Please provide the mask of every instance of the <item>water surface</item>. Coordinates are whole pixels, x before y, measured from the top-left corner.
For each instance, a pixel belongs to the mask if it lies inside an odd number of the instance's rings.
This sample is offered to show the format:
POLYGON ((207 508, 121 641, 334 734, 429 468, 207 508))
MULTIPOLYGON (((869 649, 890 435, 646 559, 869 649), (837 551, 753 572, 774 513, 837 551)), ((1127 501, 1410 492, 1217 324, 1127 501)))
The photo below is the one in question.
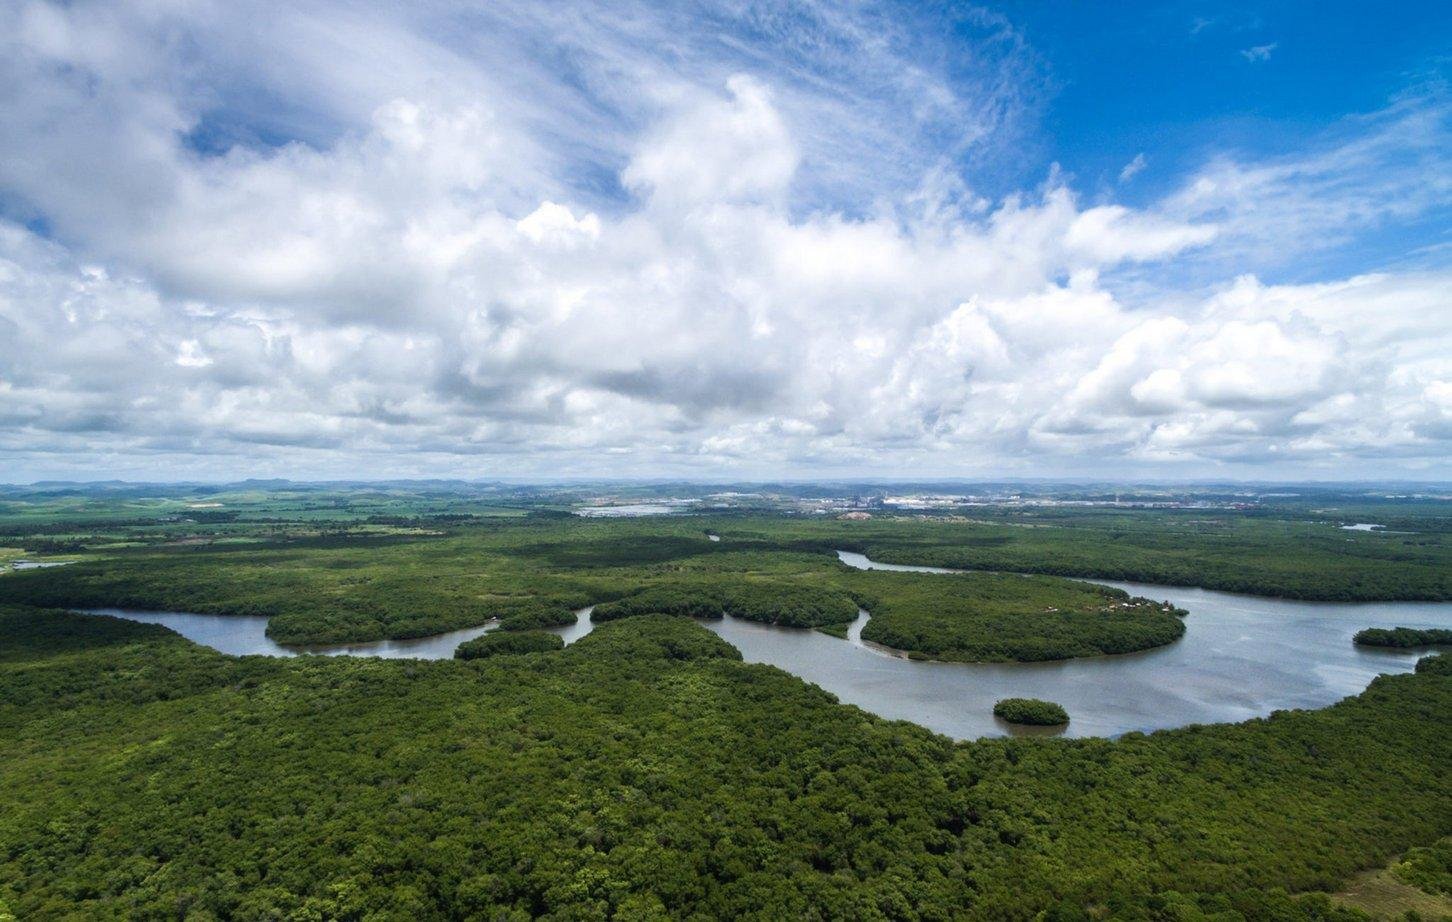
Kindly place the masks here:
POLYGON ((115 608, 91 608, 78 610, 86 614, 108 615, 144 623, 162 625, 193 641, 230 655, 294 656, 302 654, 368 656, 387 658, 450 659, 458 645, 497 628, 497 622, 420 638, 326 645, 283 645, 266 636, 267 616, 240 616, 171 612, 144 611, 115 608))
MULTIPOLYGON (((956 737, 989 735, 1009 729, 990 715, 993 702, 1002 697, 1034 697, 1057 701, 1071 713, 1068 736, 1111 735, 1209 722, 1239 721, 1280 709, 1323 707, 1362 690, 1377 674, 1409 671, 1428 650, 1396 651, 1355 647, 1351 637, 1363 627, 1452 627, 1452 603, 1400 602, 1376 603, 1302 602, 1153 584, 1095 581, 1187 609, 1185 636, 1170 645, 1143 652, 1038 664, 964 664, 909 661, 862 644, 852 658, 825 644, 792 654, 792 671, 875 713, 912 720, 956 737)), ((838 552, 841 561, 856 568, 922 572, 942 579, 958 570, 877 563, 860 554, 838 552)), ((851 631, 860 646, 862 615, 851 631)), ((762 661, 782 655, 762 646, 762 661)))
POLYGON ((554 633, 562 637, 567 646, 587 634, 593 629, 594 625, 589 618, 595 606, 590 606, 576 611, 576 620, 573 624, 545 629, 550 633, 554 633))
POLYGON ((603 506, 589 506, 576 509, 575 514, 584 517, 599 517, 603 518, 620 517, 636 517, 672 514, 681 511, 681 504, 670 505, 659 503, 638 503, 603 506))

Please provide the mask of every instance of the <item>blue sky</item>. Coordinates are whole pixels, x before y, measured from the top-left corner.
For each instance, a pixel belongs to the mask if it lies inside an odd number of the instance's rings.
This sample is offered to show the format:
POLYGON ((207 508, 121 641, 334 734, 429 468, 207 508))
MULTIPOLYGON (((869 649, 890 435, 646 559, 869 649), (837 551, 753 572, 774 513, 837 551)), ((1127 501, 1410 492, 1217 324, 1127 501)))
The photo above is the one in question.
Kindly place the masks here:
POLYGON ((1452 338, 1447 5, 1014 3, 995 5, 796 2, 428 3, 23 2, 0 10, 0 456, 8 481, 45 477, 422 476, 800 476, 1447 477, 1452 470, 1452 338))
MULTIPOLYGON (((1236 4, 1228 10, 1207 3, 1141 4, 1047 3, 1016 3, 1003 8, 1042 58, 1051 99, 1042 116, 1043 158, 1060 163, 1084 187, 1134 206, 1151 203, 1204 161, 1230 150, 1247 159, 1281 156, 1355 132, 1354 119, 1383 109, 1396 98, 1445 92, 1446 66, 1452 47, 1452 5, 1414 2, 1387 6, 1352 2, 1236 4), (1125 181, 1119 176, 1141 154, 1144 166, 1125 181)), ((1445 210, 1428 220, 1374 234, 1334 255, 1349 272, 1374 267, 1446 232, 1445 210)), ((1294 264, 1278 267, 1277 280, 1301 281, 1294 264)))
POLYGON ((1142 174, 1163 184, 1177 172, 1195 167, 1197 159, 1229 147, 1255 154, 1279 154, 1311 142, 1347 115, 1381 110, 1391 98, 1442 78, 1452 23, 1447 4, 1411 2, 1390 7, 1351 2, 1236 4, 1228 11, 1204 3, 1155 4, 1018 3, 1004 8, 1045 61, 1055 96, 1043 124, 1050 139, 1047 154, 1090 181, 1114 183, 1123 163, 1143 151, 1160 167, 1142 174))

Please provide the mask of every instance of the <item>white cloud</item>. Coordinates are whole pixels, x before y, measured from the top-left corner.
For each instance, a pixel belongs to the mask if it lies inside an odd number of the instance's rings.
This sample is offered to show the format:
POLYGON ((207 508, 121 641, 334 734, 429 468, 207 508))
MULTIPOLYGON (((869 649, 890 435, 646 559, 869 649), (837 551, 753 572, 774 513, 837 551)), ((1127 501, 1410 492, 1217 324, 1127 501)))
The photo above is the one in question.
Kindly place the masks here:
POLYGON ((1136 464, 1325 463, 1378 454, 1432 464, 1449 456, 1449 273, 1403 270, 1302 285, 1269 285, 1231 271, 1206 288, 1164 285, 1126 300, 1123 273, 1172 279, 1189 263, 1242 262, 1259 247, 1293 248, 1358 222, 1421 212, 1446 191, 1423 170, 1440 162, 1437 105, 1401 107, 1312 156, 1269 163, 1217 159, 1169 199, 1140 208, 1086 201, 1055 174, 1040 189, 991 204, 933 162, 909 155, 913 131, 930 124, 974 145, 1011 118, 949 116, 961 100, 928 71, 911 71, 850 17, 817 37, 836 51, 812 53, 824 71, 893 74, 892 107, 856 83, 835 94, 775 59, 729 70, 681 36, 679 68, 656 53, 669 24, 625 17, 615 33, 588 12, 560 19, 573 47, 600 39, 578 82, 604 84, 585 96, 541 79, 525 93, 536 68, 496 38, 480 38, 521 74, 475 67, 465 48, 437 48, 404 24, 355 11, 298 9, 251 66, 241 56, 189 61, 166 37, 181 28, 208 49, 208 10, 150 8, 28 5, 13 10, 12 38, 0 94, 0 190, 51 229, 48 236, 0 221, 0 454, 14 470, 78 474, 100 457, 117 472, 156 477, 158 456, 177 474, 597 473, 974 472, 1136 464), (282 143, 198 144, 246 99, 218 100, 217 69, 260 96, 249 104, 277 114, 292 100, 327 127, 282 143), (870 193, 858 200, 803 195, 856 177, 870 193), (375 69, 338 52, 366 38, 383 52, 375 69), (594 182, 616 192, 595 195, 578 180, 583 165, 611 165, 594 182), (841 106, 880 116, 844 129, 841 106), (895 102, 917 94, 925 111, 902 117, 895 102))
POLYGON ((519 220, 515 225, 521 233, 533 243, 567 247, 595 241, 600 237, 601 225, 598 216, 592 213, 577 219, 568 207, 547 201, 526 217, 519 220))
POLYGON ((1139 153, 1121 169, 1118 180, 1122 183, 1127 182, 1144 170, 1147 165, 1147 159, 1143 152, 1139 153))
POLYGON ((1108 205, 1086 210, 1077 216, 1068 231, 1066 242, 1069 248, 1097 265, 1110 265, 1125 260, 1153 260, 1171 256, 1185 249, 1205 244, 1213 240, 1217 232, 1215 225, 1178 222, 1156 215, 1134 212, 1122 206, 1108 205))
POLYGON ((1410 222, 1452 205, 1452 108, 1444 93, 1431 91, 1402 98, 1380 112, 1348 119, 1322 142, 1295 154, 1267 160, 1247 160, 1226 154, 1214 157, 1159 206, 1165 216, 1176 221, 1215 224, 1219 231, 1217 245, 1209 255, 1224 265, 1280 265, 1304 253, 1331 248, 1400 222, 1410 222))
POLYGON ((680 207, 721 202, 782 202, 800 158, 767 88, 746 75, 733 75, 726 83, 730 98, 702 100, 683 107, 648 137, 621 175, 625 185, 659 204, 680 207))
POLYGON ((1252 63, 1268 61, 1272 54, 1278 47, 1278 43, 1273 42, 1266 44, 1249 47, 1240 51, 1241 56, 1247 61, 1252 63))

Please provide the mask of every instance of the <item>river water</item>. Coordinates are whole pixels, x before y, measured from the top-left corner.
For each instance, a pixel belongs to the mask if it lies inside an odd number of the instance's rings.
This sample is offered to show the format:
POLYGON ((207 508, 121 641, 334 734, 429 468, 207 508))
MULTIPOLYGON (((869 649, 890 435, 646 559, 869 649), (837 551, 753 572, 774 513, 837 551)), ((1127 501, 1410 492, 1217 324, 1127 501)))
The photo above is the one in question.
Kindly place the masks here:
POLYGON ((497 628, 497 623, 419 638, 327 645, 282 645, 266 636, 267 616, 239 616, 170 612, 143 611, 115 608, 79 609, 84 614, 108 615, 145 623, 162 625, 193 641, 230 655, 292 656, 302 654, 369 656, 388 658, 451 659, 458 645, 497 628))
MULTIPOLYGON (((1136 595, 1168 600, 1187 611, 1185 636, 1171 645, 1140 653, 1037 664, 972 664, 911 661, 862 641, 859 635, 869 616, 860 612, 845 641, 814 631, 776 627, 732 618, 701 622, 741 651, 746 661, 777 666, 879 716, 911 721, 956 738, 1057 733, 1073 736, 1108 736, 1201 723, 1245 720, 1279 709, 1322 707, 1361 691, 1377 674, 1409 671, 1425 650, 1401 651, 1358 648, 1350 639, 1364 627, 1452 628, 1452 603, 1311 603, 1232 594, 1201 589, 1103 581, 1136 595), (992 716, 993 703, 1003 697, 1035 697, 1059 702, 1072 715, 1067 730, 1013 728, 992 716)), ((306 648, 282 646, 265 637, 266 618, 92 609, 87 611, 165 625, 192 640, 230 654, 294 655, 301 652, 392 657, 449 658, 458 644, 494 628, 490 625, 425 638, 306 648)), ((839 552, 838 557, 849 566, 925 573, 924 578, 952 578, 953 570, 876 563, 859 554, 839 552)), ((576 623, 552 630, 571 643, 591 630, 588 608, 578 611, 576 623)))

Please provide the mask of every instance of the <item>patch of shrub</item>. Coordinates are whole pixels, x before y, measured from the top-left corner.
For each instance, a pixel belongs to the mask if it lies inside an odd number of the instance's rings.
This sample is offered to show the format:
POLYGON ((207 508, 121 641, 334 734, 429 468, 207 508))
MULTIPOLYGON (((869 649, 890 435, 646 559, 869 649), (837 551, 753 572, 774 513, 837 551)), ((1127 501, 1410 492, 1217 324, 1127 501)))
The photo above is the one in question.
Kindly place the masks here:
POLYGON ((1055 703, 1038 699, 1024 698, 1008 698, 996 702, 993 711, 994 715, 1006 721, 1016 724, 1040 726, 1059 726, 1069 722, 1069 716, 1063 707, 1055 703))

